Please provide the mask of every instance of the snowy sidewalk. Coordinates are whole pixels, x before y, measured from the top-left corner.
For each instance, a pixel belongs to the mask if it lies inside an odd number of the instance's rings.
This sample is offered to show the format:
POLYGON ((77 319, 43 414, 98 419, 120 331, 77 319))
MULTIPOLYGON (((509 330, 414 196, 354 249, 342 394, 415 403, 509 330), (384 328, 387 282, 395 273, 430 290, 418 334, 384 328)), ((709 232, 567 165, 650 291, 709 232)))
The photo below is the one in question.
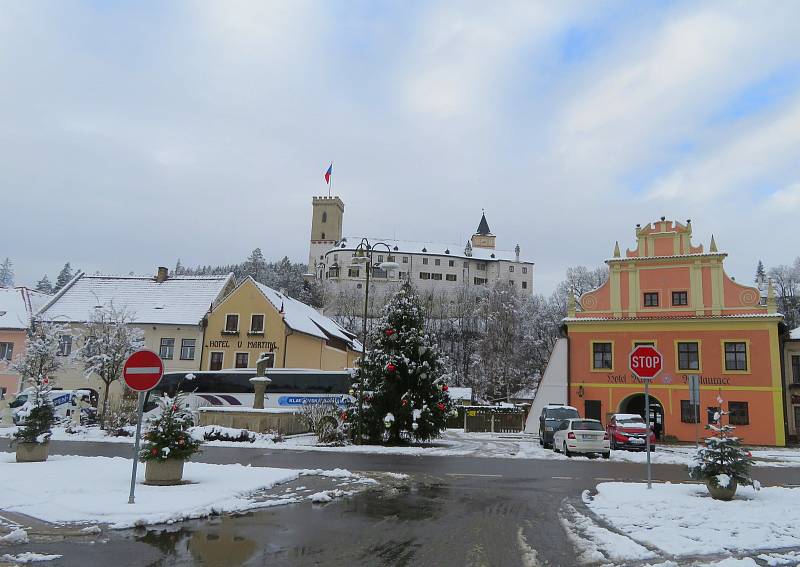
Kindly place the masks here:
POLYGON ((330 471, 285 469, 231 465, 218 465, 190 462, 186 463, 184 475, 185 484, 169 487, 143 485, 144 465, 139 466, 135 504, 127 504, 132 460, 124 458, 53 456, 43 463, 16 463, 13 453, 0 453, 0 476, 3 480, 3 489, 0 493, 0 510, 23 514, 48 522, 59 524, 104 524, 113 529, 160 523, 169 523, 221 513, 237 512, 297 502, 307 498, 317 502, 329 501, 333 498, 352 494, 362 487, 377 481, 339 469, 330 471), (278 484, 295 480, 304 475, 331 477, 349 485, 346 490, 341 488, 307 496, 289 494, 276 498, 262 498, 258 495, 278 484))
POLYGON ((743 566, 766 565, 800 565, 800 489, 773 487, 756 491, 749 487, 740 487, 735 500, 728 502, 712 500, 703 484, 654 484, 652 490, 639 483, 603 483, 598 485, 596 495, 584 493, 583 502, 589 513, 583 514, 576 505, 565 503, 560 512, 561 522, 574 545, 583 564, 648 565, 735 565, 743 566))

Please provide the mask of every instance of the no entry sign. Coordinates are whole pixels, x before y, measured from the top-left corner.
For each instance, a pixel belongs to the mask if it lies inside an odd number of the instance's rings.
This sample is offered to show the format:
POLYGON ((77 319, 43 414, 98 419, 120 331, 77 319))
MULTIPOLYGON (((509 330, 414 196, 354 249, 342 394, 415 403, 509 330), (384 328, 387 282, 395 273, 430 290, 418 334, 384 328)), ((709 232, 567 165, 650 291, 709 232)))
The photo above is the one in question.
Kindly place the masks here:
POLYGON ((160 358, 155 352, 148 350, 139 350, 130 355, 126 361, 123 368, 123 377, 128 387, 135 391, 144 392, 154 388, 159 382, 163 374, 163 364, 160 358))
POLYGON ((663 365, 663 357, 653 346, 645 345, 640 345, 633 349, 629 358, 629 367, 632 372, 641 379, 650 380, 654 378, 661 372, 663 365))

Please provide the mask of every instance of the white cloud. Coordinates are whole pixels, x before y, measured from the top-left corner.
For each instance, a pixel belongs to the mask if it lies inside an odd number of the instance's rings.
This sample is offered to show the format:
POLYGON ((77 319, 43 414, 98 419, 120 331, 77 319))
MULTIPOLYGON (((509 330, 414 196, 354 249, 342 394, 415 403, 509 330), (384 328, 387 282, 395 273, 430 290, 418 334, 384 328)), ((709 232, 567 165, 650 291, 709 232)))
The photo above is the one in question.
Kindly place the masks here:
POLYGON ((800 183, 796 183, 777 191, 770 195, 766 203, 766 207, 770 212, 789 213, 795 213, 800 212, 800 183))

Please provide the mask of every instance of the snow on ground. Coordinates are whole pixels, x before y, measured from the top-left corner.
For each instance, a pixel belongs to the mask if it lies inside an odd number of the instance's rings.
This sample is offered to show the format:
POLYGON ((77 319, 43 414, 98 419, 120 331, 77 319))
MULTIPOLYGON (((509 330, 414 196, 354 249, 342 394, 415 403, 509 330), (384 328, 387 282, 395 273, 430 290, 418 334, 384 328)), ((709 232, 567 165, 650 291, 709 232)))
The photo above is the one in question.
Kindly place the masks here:
POLYGON ((18 564, 26 564, 50 561, 60 558, 63 555, 55 554, 43 554, 31 552, 25 552, 17 555, 7 554, 0 555, 0 560, 18 564))
MULTIPOLYGON (((749 487, 739 487, 736 498, 729 503, 711 499, 704 485, 690 484, 654 484, 650 491, 643 483, 599 483, 595 497, 584 494, 584 500, 588 508, 618 533, 612 533, 598 525, 591 531, 582 519, 573 520, 566 525, 567 529, 582 530, 580 540, 604 553, 608 559, 616 560, 623 559, 605 553, 611 545, 618 552, 621 548, 618 538, 629 539, 634 543, 658 550, 669 557, 716 555, 750 555, 766 551, 800 547, 800 489, 770 487, 755 491, 749 487)), ((741 562, 729 565, 756 565, 753 561, 741 562)), ((627 559, 640 559, 641 555, 633 552, 627 559)))
POLYGON ((127 504, 132 463, 130 459, 101 457, 52 456, 44 463, 16 463, 14 453, 0 453, 0 476, 3 480, 3 489, 0 493, 0 509, 24 514, 49 522, 62 524, 71 523, 107 524, 116 529, 148 524, 165 523, 206 516, 216 513, 241 511, 299 501, 285 498, 259 499, 254 493, 271 488, 277 484, 297 479, 301 475, 324 475, 339 479, 362 479, 358 476, 339 468, 333 471, 313 471, 243 466, 238 464, 218 465, 187 462, 184 471, 185 484, 168 487, 143 485, 145 465, 139 465, 135 504, 127 504))
MULTIPOLYGON (((230 441, 205 441, 204 446, 314 451, 329 452, 421 456, 467 456, 493 458, 568 460, 566 456, 540 446, 536 437, 519 434, 465 433, 460 430, 450 429, 439 440, 423 445, 389 447, 370 445, 349 445, 342 447, 318 445, 316 437, 312 434, 295 435, 276 442, 271 434, 254 433, 255 441, 251 443, 230 441)), ((759 448, 752 451, 756 466, 800 467, 800 448, 759 448)), ((693 445, 659 445, 651 455, 651 462, 655 464, 689 465, 696 451, 693 445)), ((52 440, 79 440, 124 443, 133 443, 133 438, 108 436, 96 427, 82 427, 75 433, 67 433, 63 427, 54 428, 52 440)), ((646 452, 612 451, 611 461, 645 463, 646 452)), ((1 428, 0 437, 10 437, 17 428, 1 428)), ((193 428, 193 434, 200 438, 208 428, 193 428)), ((574 456, 574 460, 586 460, 586 456, 574 456)))

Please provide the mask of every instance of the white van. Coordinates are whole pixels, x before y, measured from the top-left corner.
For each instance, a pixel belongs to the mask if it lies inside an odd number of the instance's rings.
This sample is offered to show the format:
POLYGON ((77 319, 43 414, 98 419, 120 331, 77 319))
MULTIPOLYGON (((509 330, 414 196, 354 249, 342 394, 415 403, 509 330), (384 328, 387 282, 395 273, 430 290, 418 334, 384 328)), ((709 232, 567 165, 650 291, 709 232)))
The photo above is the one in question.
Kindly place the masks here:
MULTIPOLYGON (((92 398, 92 391, 87 389, 71 390, 60 390, 54 389, 50 391, 50 399, 54 409, 55 416, 57 420, 67 420, 71 415, 73 410, 77 408, 76 400, 78 396, 86 396, 92 398)), ((23 425, 33 406, 29 400, 33 394, 32 388, 27 388, 16 395, 14 399, 9 405, 13 412, 13 421, 15 425, 23 425)))

